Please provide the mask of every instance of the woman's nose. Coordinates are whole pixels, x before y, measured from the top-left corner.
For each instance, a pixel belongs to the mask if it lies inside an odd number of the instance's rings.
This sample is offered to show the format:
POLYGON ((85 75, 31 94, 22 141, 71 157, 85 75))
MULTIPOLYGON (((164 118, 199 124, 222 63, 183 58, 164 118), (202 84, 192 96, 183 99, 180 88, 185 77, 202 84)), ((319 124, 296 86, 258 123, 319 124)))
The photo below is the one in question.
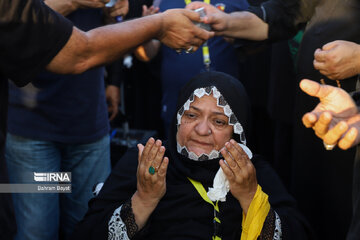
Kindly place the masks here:
POLYGON ((196 132, 200 135, 207 135, 211 134, 211 129, 207 120, 203 120, 201 121, 197 124, 195 128, 196 132))

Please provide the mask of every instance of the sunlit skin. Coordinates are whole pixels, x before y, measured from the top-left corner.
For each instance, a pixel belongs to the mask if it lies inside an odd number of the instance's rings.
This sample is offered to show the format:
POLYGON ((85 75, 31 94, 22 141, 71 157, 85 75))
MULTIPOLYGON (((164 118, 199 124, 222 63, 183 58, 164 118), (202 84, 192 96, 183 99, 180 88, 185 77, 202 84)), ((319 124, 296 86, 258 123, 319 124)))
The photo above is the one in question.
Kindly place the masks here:
POLYGON ((185 111, 181 119, 181 123, 177 133, 177 142, 182 146, 186 146, 188 150, 199 156, 203 154, 208 154, 213 150, 219 150, 224 147, 225 143, 231 139, 233 132, 233 127, 228 124, 229 119, 224 113, 224 111, 222 107, 217 106, 217 100, 212 95, 208 96, 206 95, 200 98, 195 97, 194 102, 191 103, 189 110, 185 111))

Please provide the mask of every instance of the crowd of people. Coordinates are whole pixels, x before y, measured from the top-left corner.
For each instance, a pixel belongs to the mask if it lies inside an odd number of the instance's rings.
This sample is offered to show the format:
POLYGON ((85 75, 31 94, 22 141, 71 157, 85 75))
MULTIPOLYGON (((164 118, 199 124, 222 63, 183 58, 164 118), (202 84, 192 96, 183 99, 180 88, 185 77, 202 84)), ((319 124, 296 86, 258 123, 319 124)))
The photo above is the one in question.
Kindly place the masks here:
POLYGON ((360 32, 352 25, 360 19, 360 2, 356 0, 341 1, 259 0, 208 0, 193 2, 189 0, 146 0, 138 2, 130 0, 44 0, 0 0, 0 148, 0 183, 31 184, 30 172, 72 172, 72 193, 0 193, 0 239, 250 239, 360 239, 360 156, 357 147, 360 142, 359 86, 360 62, 360 32), (156 130, 159 134, 128 150, 112 167, 110 159, 110 124, 114 125, 121 103, 123 108, 143 112, 129 120, 130 127, 137 127, 145 122, 146 128, 156 130), (136 95, 128 93, 125 81, 133 84, 136 95), (204 8, 205 18, 193 10, 204 8), (120 92, 131 101, 120 102, 120 92), (128 69, 136 73, 129 79, 128 69), (140 73, 146 65, 147 73, 140 73))

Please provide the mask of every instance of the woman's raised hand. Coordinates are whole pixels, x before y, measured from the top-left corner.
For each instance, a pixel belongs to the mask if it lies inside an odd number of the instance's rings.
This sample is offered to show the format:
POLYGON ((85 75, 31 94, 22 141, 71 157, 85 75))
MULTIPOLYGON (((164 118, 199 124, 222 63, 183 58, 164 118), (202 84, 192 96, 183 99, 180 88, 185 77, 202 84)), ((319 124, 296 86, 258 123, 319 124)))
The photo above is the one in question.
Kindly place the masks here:
POLYGON ((157 204, 160 200, 165 194, 166 190, 166 173, 169 161, 167 157, 164 158, 165 148, 162 144, 161 140, 155 140, 154 138, 150 138, 144 147, 142 144, 138 144, 139 153, 138 154, 137 184, 137 191, 140 198, 144 200, 150 204, 152 203, 157 204))
POLYGON ((246 214, 252 200, 256 192, 257 188, 257 183, 255 167, 253 165, 248 156, 235 140, 231 139, 229 142, 225 143, 225 147, 220 151, 226 161, 226 163, 222 160, 220 160, 220 165, 224 173, 229 181, 230 189, 233 196, 239 201, 242 208, 245 214, 246 214))
POLYGON ((136 222, 140 230, 144 226, 147 220, 161 199, 165 195, 166 189, 166 174, 169 161, 168 157, 164 157, 165 148, 162 144, 161 140, 155 140, 154 138, 150 138, 147 142, 145 146, 138 144, 138 158, 137 181, 137 190, 132 198, 132 207, 136 222))

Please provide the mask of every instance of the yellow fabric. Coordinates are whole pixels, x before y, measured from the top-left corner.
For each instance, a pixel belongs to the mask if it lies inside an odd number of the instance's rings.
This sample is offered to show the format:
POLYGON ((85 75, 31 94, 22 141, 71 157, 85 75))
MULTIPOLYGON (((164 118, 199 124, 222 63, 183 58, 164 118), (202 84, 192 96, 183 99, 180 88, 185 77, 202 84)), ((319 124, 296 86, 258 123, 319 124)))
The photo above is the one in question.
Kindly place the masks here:
POLYGON ((242 229, 241 240, 256 240, 262 231, 263 225, 268 214, 270 209, 270 205, 268 201, 268 195, 263 192, 259 184, 257 190, 253 199, 250 205, 246 217, 243 212, 242 229))
MULTIPOLYGON (((217 212, 219 212, 218 201, 217 201, 215 205, 214 204, 209 198, 205 189, 201 183, 188 177, 189 180, 193 185, 196 189, 200 195, 204 200, 212 205, 213 205, 213 206, 217 212)), ((217 221, 220 222, 220 221, 221 220, 217 221)))

